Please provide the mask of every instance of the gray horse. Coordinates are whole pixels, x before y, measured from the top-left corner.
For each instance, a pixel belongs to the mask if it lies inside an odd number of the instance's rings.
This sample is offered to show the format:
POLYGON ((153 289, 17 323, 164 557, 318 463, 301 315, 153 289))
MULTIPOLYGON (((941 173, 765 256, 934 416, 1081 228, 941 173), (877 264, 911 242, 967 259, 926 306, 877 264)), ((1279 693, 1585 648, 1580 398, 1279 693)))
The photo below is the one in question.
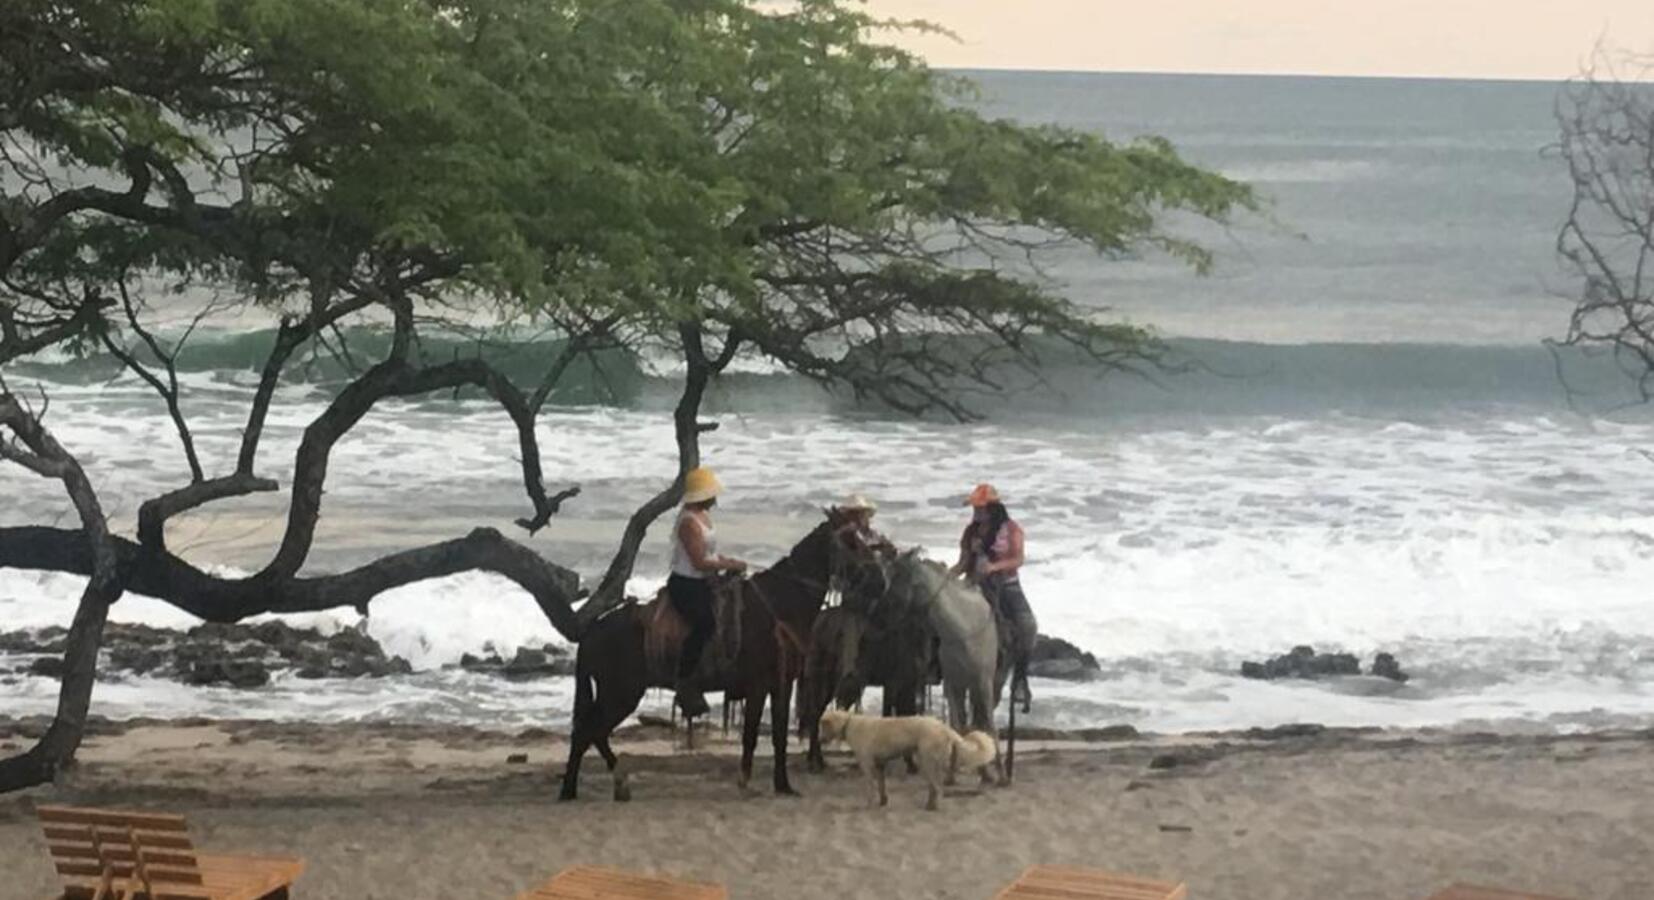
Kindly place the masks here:
MULTIPOLYGON (((994 733, 993 711, 996 704, 1000 638, 994 612, 977 587, 950 575, 942 564, 922 558, 916 550, 900 554, 892 567, 885 602, 895 604, 913 604, 924 610, 938 639, 938 653, 948 705, 949 723, 956 731, 979 730, 994 733)), ((997 758, 993 766, 1000 768, 997 758)))

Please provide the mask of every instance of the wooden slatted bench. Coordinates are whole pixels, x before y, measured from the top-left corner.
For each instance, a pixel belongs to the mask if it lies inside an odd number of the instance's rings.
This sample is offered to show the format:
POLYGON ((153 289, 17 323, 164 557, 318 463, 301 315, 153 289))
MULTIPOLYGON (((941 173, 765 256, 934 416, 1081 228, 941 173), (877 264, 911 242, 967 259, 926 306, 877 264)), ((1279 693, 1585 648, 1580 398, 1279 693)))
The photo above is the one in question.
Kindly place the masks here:
POLYGON ((304 869, 304 861, 294 858, 196 854, 183 816, 69 807, 44 806, 36 808, 57 871, 64 881, 63 900, 271 900, 286 900, 291 886, 304 869))
POLYGON ((1087 868, 1051 866, 1034 866, 1024 871, 1018 879, 995 896, 995 900, 1186 900, 1188 893, 1186 884, 1159 881, 1087 868))
POLYGON ((1463 884, 1456 884, 1430 897, 1430 900, 1566 900, 1559 897, 1520 892, 1463 884))
POLYGON ((624 871, 584 866, 566 868, 544 885, 519 895, 518 900, 728 900, 728 892, 723 886, 688 882, 624 871))

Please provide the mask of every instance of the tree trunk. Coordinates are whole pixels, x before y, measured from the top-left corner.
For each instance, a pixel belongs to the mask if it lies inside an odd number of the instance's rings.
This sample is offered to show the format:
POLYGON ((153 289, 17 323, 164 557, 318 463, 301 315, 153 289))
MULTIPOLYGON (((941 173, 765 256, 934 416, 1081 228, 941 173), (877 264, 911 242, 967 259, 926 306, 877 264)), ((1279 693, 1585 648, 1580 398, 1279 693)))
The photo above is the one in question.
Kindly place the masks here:
POLYGON ((45 735, 28 752, 0 761, 0 794, 52 781, 60 770, 72 764, 83 737, 96 671, 97 659, 109 607, 122 594, 116 551, 96 494, 80 465, 14 396, 0 393, 0 422, 16 435, 17 443, 0 442, 0 456, 22 465, 43 476, 59 479, 64 485, 82 522, 82 535, 89 559, 89 579, 67 637, 62 687, 55 718, 45 735))

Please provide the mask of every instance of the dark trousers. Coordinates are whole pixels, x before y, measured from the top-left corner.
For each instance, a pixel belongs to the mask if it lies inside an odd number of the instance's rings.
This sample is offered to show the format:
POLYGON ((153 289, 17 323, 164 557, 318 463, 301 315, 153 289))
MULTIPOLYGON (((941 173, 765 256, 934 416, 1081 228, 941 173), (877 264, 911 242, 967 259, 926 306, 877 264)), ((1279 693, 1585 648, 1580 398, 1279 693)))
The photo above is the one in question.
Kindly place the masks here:
POLYGON ((1034 649, 1038 632, 1038 625, 1019 581, 1007 581, 1001 576, 990 576, 982 585, 983 592, 999 614, 1010 625, 1011 637, 1009 649, 1014 671, 1019 678, 1025 678, 1030 657, 1034 649))
POLYGON ((680 650, 677 674, 679 678, 691 677, 698 668, 706 645, 715 633, 716 625, 713 603, 713 591, 710 581, 672 574, 668 582, 668 595, 673 607, 690 627, 680 650))

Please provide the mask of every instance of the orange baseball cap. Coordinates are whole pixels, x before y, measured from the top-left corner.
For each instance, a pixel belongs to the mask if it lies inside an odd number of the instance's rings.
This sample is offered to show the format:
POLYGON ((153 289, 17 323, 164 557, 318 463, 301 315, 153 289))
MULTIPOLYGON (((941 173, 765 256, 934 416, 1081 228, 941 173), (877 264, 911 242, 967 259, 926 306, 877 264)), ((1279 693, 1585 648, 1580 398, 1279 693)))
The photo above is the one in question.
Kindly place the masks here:
POLYGON ((1000 497, 997 491, 991 484, 981 483, 974 488, 966 501, 966 505, 975 508, 980 508, 1000 501, 1000 497))

